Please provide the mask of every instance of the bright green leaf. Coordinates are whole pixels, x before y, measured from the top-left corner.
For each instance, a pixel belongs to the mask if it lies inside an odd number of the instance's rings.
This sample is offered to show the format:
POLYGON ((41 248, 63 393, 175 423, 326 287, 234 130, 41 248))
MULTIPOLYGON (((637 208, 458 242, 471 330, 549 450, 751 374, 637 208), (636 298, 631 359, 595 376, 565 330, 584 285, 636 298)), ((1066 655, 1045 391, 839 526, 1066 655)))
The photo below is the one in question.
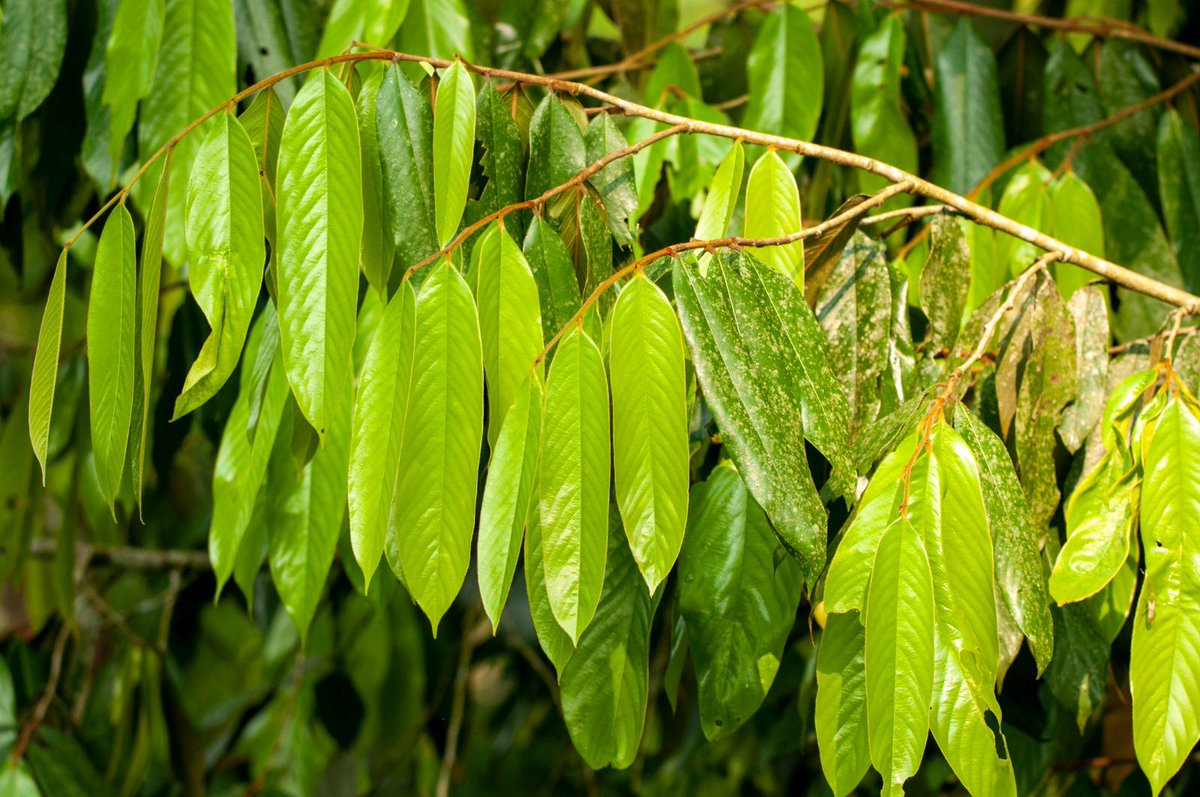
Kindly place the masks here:
MULTIPOLYGON (((770 238, 797 233, 803 229, 799 192, 792 172, 776 152, 772 149, 759 158, 751 170, 747 185, 743 236, 750 238, 770 238)), ((803 286, 804 276, 804 255, 803 242, 799 241, 783 246, 759 248, 756 252, 759 258, 792 278, 798 285, 803 286)))
POLYGON ((44 485, 51 418, 54 401, 61 346, 62 330, 66 288, 67 250, 63 249, 58 259, 41 322, 31 378, 29 409, 29 427, 32 445, 42 469, 44 485))
POLYGON ((465 208, 468 185, 474 153, 475 131, 475 91, 471 75, 461 63, 457 61, 443 73, 438 87, 433 126, 433 166, 436 230, 439 244, 444 246, 455 236, 465 208))

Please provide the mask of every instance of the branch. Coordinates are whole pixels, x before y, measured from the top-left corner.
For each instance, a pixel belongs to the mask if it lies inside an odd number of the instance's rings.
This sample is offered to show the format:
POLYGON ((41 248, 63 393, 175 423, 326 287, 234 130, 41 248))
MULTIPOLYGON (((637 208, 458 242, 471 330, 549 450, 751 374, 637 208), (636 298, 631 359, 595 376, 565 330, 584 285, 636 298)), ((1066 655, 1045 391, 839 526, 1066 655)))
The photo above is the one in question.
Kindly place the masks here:
MULTIPOLYGON (((161 550, 127 547, 104 547, 79 544, 76 552, 77 560, 86 563, 105 563, 125 569, 146 571, 161 570, 207 570, 211 567, 208 555, 203 551, 161 550)), ((49 538, 38 538, 31 541, 30 553, 37 558, 54 558, 57 541, 49 538)))
POLYGON ((20 735, 10 754, 10 760, 14 764, 22 758, 37 730, 43 722, 56 693, 61 676, 64 656, 70 629, 68 625, 64 624, 60 627, 51 658, 49 676, 45 689, 34 708, 29 720, 21 729, 20 735))

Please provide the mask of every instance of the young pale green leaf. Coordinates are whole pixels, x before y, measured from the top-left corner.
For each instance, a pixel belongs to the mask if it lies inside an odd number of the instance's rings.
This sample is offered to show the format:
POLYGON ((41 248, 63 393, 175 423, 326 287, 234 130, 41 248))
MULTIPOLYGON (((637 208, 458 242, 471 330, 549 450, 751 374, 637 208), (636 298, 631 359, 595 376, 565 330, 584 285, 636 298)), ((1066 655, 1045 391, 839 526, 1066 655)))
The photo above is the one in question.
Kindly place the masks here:
MULTIPOLYGON (((852 135, 856 152, 891 164, 910 172, 916 172, 918 165, 916 139, 901 107, 901 75, 907 38, 901 16, 887 13, 877 29, 862 40, 853 77, 850 114, 852 135)), ((889 183, 883 176, 859 174, 860 189, 869 193, 877 191, 889 183)), ((898 198, 908 203, 907 197, 898 198)))
POLYGON ((63 249, 58 258, 41 322, 30 383, 29 418, 29 431, 34 452, 42 469, 44 485, 51 418, 55 395, 60 353, 66 289, 67 250, 63 249))
POLYGON ((376 126, 383 187, 389 217, 391 221, 397 266, 410 267, 438 250, 434 209, 434 191, 432 161, 432 112, 428 95, 419 90, 397 64, 390 67, 377 95, 376 126))
MULTIPOLYGON (((1069 169, 1049 189, 1049 212, 1053 222, 1052 232, 1054 236, 1074 247, 1099 257, 1105 257, 1105 239, 1101 210, 1095 195, 1085 181, 1069 169)), ((1075 291, 1096 279, 1094 274, 1077 266, 1065 263, 1056 263, 1054 267, 1055 279, 1064 300, 1070 299, 1075 291)), ((1173 231, 1172 240, 1177 240, 1173 231)))
POLYGON ((268 474, 266 520, 268 528, 270 570, 277 592, 304 641, 327 579, 345 517, 352 392, 351 382, 342 384, 344 395, 334 404, 337 408, 323 444, 306 466, 298 472, 292 457, 287 434, 278 436, 271 455, 268 474))
POLYGON ((533 497, 530 502, 524 542, 524 569, 528 602, 533 625, 540 645, 553 665, 560 680, 567 663, 575 651, 575 645, 571 638, 559 625, 551 609, 547 588, 543 557, 542 531, 537 496, 539 491, 536 483, 533 488, 533 497))
POLYGON ((1003 157, 1005 132, 996 62, 989 44, 978 31, 970 18, 962 16, 950 35, 937 49, 935 70, 936 84, 933 123, 933 180, 956 193, 967 194, 1003 157))
POLYGON ((409 6, 409 0, 338 0, 332 5, 315 57, 325 57, 339 53, 350 47, 355 40, 382 46, 388 45, 404 20, 409 6))
POLYGON ((1095 468, 1079 482, 1067 503, 1065 514, 1068 539, 1060 551, 1049 579, 1050 593, 1060 605, 1083 600, 1098 592, 1111 581, 1124 566, 1130 550, 1130 538, 1133 531, 1135 504, 1133 473, 1121 453, 1110 451, 1105 454, 1095 468))
POLYGON ((585 762, 594 769, 609 766, 619 769, 627 768, 634 762, 641 743, 648 699, 650 629, 657 604, 642 588, 640 575, 627 547, 618 522, 615 518, 607 539, 608 553, 602 595, 595 619, 579 639, 577 648, 562 671, 561 686, 563 716, 573 743, 585 762))
MULTIPOLYGON (((490 446, 494 446, 502 428, 508 410, 529 374, 535 359, 543 349, 542 323, 537 282, 520 248, 510 236, 501 222, 495 222, 478 240, 472 253, 476 283, 475 288, 488 389, 489 411, 488 438, 490 446)), ((536 369, 540 378, 540 363, 536 369)))
POLYGON ((467 12, 463 0, 410 0, 408 11, 398 35, 400 49, 405 52, 426 54, 432 57, 450 59, 459 56, 469 61, 474 58, 473 37, 471 33, 471 17, 467 12))
POLYGON ((864 629, 855 613, 829 614, 818 646, 816 668, 817 691, 814 717, 822 769, 835 797, 844 797, 854 791, 870 766, 867 726, 864 651, 864 629))
POLYGON ((955 426, 973 453, 978 464, 985 507, 993 539, 996 582, 1007 609, 1028 640, 1041 674, 1049 664, 1054 651, 1053 624, 1049 609, 1049 595, 1041 557, 1039 536, 1033 525, 1028 505, 1003 441, 972 413, 962 407, 955 415, 955 426))
POLYGON ((568 251, 560 236, 546 220, 539 215, 533 217, 523 244, 523 252, 537 283, 544 339, 548 339, 565 327, 582 304, 579 286, 568 251))
POLYGON ((711 184, 693 237, 698 240, 718 239, 726 236, 740 194, 744 167, 744 150, 740 142, 735 143, 718 167, 711 184))
POLYGON ((883 778, 883 794, 903 794, 903 783, 916 772, 922 758, 928 733, 934 662, 934 610, 932 577, 928 559, 919 535, 905 517, 899 517, 890 523, 880 539, 866 597, 864 655, 867 723, 871 761, 883 778))
POLYGON ((810 141, 816 131, 822 105, 824 86, 824 70, 821 48, 808 15, 798 6, 784 3, 769 15, 757 34, 747 62, 747 74, 750 91, 749 101, 742 125, 746 128, 810 141))
POLYGON ((114 163, 119 162, 125 139, 132 129, 139 101, 149 93, 153 80, 163 33, 166 5, 165 0, 130 0, 117 5, 112 30, 105 49, 105 70, 102 102, 111 108, 109 123, 109 149, 114 163))
POLYGON ((480 594, 494 631, 499 623, 514 575, 524 533, 536 489, 541 428, 542 392, 540 377, 528 373, 507 413, 489 462, 480 515, 477 560, 480 594))
POLYGON ((744 253, 715 257, 705 276, 694 259, 680 258, 674 265, 674 288, 685 332, 706 401, 751 492, 766 511, 786 545, 800 559, 805 578, 812 584, 824 567, 826 516, 809 473, 804 444, 805 436, 834 463, 834 484, 844 493, 852 486, 854 470, 849 458, 847 402, 828 362, 822 333, 806 302, 790 279, 744 253))
MULTIPOLYGON (((1038 230, 1049 228, 1052 211, 1048 189, 1052 174, 1038 161, 1031 161, 1016 170, 1009 179, 999 200, 998 212, 1018 222, 1038 230)), ((996 275, 998 282, 993 288, 999 288, 1008 278, 1017 276, 1034 262, 1043 252, 1035 246, 1011 236, 999 236, 996 241, 996 257, 999 268, 996 275)))
POLYGON ((384 183, 377 131, 377 96, 387 74, 381 68, 369 73, 364 81, 356 101, 361 151, 364 220, 360 256, 360 263, 364 276, 380 296, 386 298, 395 252, 392 223, 383 187, 384 183))
POLYGON ((0 120, 20 122, 36 110, 50 93, 58 78, 67 40, 67 5, 65 0, 13 0, 5 5, 0 33, 0 120))
MULTIPOLYGON (((275 186, 278 155, 286 109, 274 87, 259 92, 246 110, 237 117, 250 138, 261 170, 269 185, 275 186)), ((263 198, 265 204, 274 205, 273 195, 269 194, 263 198)), ((273 235, 273 231, 269 229, 267 235, 273 235)))
POLYGON ((471 75, 461 63, 457 61, 443 73, 438 89, 433 124, 433 167, 436 229, 439 245, 445 246, 456 233, 466 205, 467 191, 474 151, 475 133, 475 91, 471 75))
POLYGON ((1195 525, 1200 513, 1200 421, 1182 399, 1174 398, 1163 411, 1147 447, 1140 507, 1141 532, 1145 554, 1145 574, 1134 623, 1130 669, 1134 744, 1138 760, 1156 796, 1179 769, 1200 739, 1200 575, 1194 565, 1200 555, 1200 534, 1195 525))
POLYGON ((114 504, 124 471, 133 403, 135 357, 136 301, 135 235, 132 218, 124 204, 119 202, 106 221, 97 249, 88 308, 87 335, 88 384, 92 440, 97 478, 104 501, 115 513, 114 504))
POLYGON ((214 125, 196 157, 189 184, 186 229, 190 269, 189 278, 191 290, 212 329, 188 375, 174 409, 175 420, 205 403, 222 387, 237 365, 261 287, 266 256, 261 192, 256 155, 248 136, 232 113, 225 113, 214 125))
POLYGON ((678 557, 686 525, 689 477, 689 421, 687 409, 684 344, 679 322, 665 294, 652 282, 639 272, 620 293, 609 319, 609 359, 613 414, 613 445, 616 497, 633 556, 653 596, 678 557))
MULTIPOLYGON (((794 176, 781 157, 773 150, 768 150, 753 166, 748 177, 743 235, 749 238, 773 238, 798 232, 803 229, 799 193, 794 176)), ((789 276, 802 288, 804 279, 804 255, 803 242, 798 241, 782 246, 760 248, 755 251, 760 259, 789 276)))
POLYGON ((548 376, 545 401, 539 483, 539 498, 543 561, 548 599, 554 618, 576 645, 595 613, 603 585, 609 520, 610 456, 609 396, 602 355, 594 342, 580 329, 573 329, 560 343, 548 376))
POLYGON ((269 364, 265 384, 259 386, 249 357, 242 368, 239 392, 223 432, 213 473, 213 511, 208 548, 219 591, 234 571, 243 541, 251 524, 288 397, 288 386, 278 349, 277 320, 269 303, 248 337, 247 348, 257 360, 266 357, 269 364), (252 407, 257 391, 262 395, 257 417, 252 419, 252 407))
POLYGON ((701 728, 710 741, 731 734, 758 710, 774 681, 801 595, 802 579, 797 563, 785 556, 764 513, 754 501, 736 470, 727 464, 714 469, 708 480, 693 490, 688 530, 679 565, 678 604, 685 623, 697 677, 701 728))
POLYGON ((552 188, 568 181, 585 167, 586 148, 580 128, 558 97, 550 92, 538 105, 530 121, 529 142, 529 162, 526 175, 525 199, 535 198, 552 188))
POLYGON ((478 317, 470 289, 458 271, 447 261, 436 266, 425 282, 416 302, 415 350, 403 438, 404 442, 386 545, 397 552, 403 575, 410 594, 430 619, 434 631, 463 584, 469 562, 474 521, 483 417, 483 364, 478 317))
MULTIPOLYGON (((233 7, 227 0, 171 0, 166 6, 162 38, 152 84, 141 104, 138 132, 138 148, 141 159, 146 159, 192 121, 229 98, 236 90, 237 43, 233 7)), ((178 266, 186 260, 185 222, 189 177, 194 159, 209 130, 219 120, 211 120, 173 145, 169 166, 171 170, 164 252, 169 262, 178 266)), ((135 188, 134 196, 141 208, 150 207, 152 180, 142 179, 135 188)))
POLYGON ((282 135, 278 165, 277 218, 279 251, 276 264, 281 345, 288 379, 304 417, 322 436, 328 430, 345 382, 349 382, 357 300, 359 247, 363 218, 359 135, 353 102, 345 86, 327 69, 312 76, 298 94, 289 111, 282 135))
POLYGON ((659 52, 653 68, 642 89, 642 95, 646 104, 653 107, 659 106, 673 94, 677 92, 698 99, 702 98, 701 84, 697 68, 688 49, 679 42, 672 41, 659 52))
POLYGON ((416 297, 410 282, 404 279, 388 304, 371 341, 360 375, 353 413, 348 488, 350 535, 353 552, 364 576, 364 590, 368 588, 384 548, 402 454, 415 351, 416 317, 416 297))

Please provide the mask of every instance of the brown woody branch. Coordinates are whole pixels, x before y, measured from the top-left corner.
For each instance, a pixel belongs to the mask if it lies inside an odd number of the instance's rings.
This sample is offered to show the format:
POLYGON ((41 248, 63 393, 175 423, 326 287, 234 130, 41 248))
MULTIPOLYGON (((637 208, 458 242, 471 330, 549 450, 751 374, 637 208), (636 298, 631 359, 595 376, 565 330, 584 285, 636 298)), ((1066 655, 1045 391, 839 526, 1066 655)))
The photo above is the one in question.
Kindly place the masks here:
MULTIPOLYGON (((85 563, 107 564, 132 570, 152 571, 157 570, 207 570, 211 567, 208 555, 204 551, 161 550, 127 547, 106 547, 81 544, 76 547, 77 561, 85 563)), ((57 540, 39 537, 31 542, 30 553, 37 558, 52 558, 56 551, 57 540)))

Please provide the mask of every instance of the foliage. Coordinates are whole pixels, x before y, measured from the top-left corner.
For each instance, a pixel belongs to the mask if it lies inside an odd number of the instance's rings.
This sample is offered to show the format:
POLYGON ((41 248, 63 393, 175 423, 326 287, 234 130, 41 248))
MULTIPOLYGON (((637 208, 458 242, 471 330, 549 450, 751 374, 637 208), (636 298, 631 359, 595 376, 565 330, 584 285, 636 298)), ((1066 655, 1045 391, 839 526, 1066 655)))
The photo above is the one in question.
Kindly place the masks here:
POLYGON ((1063 18, 935 0, 899 4, 542 0, 235 0, 7 0, 0 16, 0 570, 5 596, 0 648, 0 795, 485 793, 792 794, 1184 794, 1196 788, 1200 711, 1200 339, 1196 334, 1200 194, 1193 30, 1180 2, 1050 4, 1063 18))

